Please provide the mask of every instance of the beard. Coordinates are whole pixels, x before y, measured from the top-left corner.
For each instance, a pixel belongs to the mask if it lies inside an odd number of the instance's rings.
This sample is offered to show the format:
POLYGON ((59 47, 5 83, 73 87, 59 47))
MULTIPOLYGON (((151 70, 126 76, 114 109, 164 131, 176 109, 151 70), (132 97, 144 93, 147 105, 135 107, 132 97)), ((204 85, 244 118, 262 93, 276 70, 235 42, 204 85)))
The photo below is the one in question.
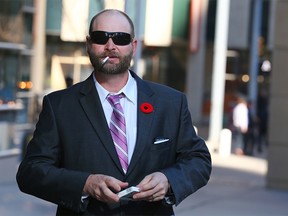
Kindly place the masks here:
MULTIPOLYGON (((103 66, 102 60, 100 59, 102 55, 100 56, 98 56, 94 53, 88 52, 88 56, 89 54, 90 61, 95 71, 98 72, 105 74, 119 74, 124 73, 129 69, 132 58, 132 53, 131 51, 128 55, 122 56, 124 57, 116 56, 119 58, 120 62, 121 63, 115 64, 109 64, 108 60, 103 66)), ((108 56, 107 54, 105 57, 108 56)))

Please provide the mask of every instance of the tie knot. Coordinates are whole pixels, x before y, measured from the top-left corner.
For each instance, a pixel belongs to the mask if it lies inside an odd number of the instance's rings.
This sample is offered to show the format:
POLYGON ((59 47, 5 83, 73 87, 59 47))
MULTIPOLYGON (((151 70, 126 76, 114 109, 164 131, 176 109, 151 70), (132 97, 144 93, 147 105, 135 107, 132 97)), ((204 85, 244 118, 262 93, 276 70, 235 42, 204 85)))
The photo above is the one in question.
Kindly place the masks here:
POLYGON ((116 104, 120 103, 120 99, 124 97, 124 94, 122 93, 114 95, 109 94, 108 99, 107 97, 109 104, 110 102, 110 104, 115 106, 116 104))

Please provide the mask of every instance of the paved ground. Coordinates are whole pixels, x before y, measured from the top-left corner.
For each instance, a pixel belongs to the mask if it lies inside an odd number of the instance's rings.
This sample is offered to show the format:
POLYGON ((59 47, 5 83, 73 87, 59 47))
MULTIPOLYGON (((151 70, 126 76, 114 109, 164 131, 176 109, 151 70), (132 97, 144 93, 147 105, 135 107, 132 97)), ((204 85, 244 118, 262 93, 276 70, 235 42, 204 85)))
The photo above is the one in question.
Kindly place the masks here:
MULTIPOLYGON (((211 216, 209 215, 218 216, 284 216, 288 216, 288 191, 284 191, 267 189, 265 185, 265 175, 267 168, 266 160, 259 158, 233 155, 226 158, 222 158, 217 154, 213 154, 213 169, 210 181, 207 185, 181 203, 175 210, 177 216, 211 216)), ((0 215, 7 216, 50 216, 55 215, 55 205, 51 204, 28 195, 24 194, 19 191, 15 181, 15 174, 19 160, 17 156, 11 157, 0 157, 0 215)))
POLYGON ((244 216, 288 216, 288 207, 287 203, 288 199, 288 191, 273 190, 266 187, 265 175, 267 170, 267 165, 265 159, 254 158, 243 156, 237 156, 233 155, 227 158, 222 158, 217 155, 213 155, 213 169, 210 181, 207 186, 201 189, 182 203, 176 209, 176 216, 189 216, 193 215, 200 216, 244 216))
POLYGON ((16 183, 15 177, 17 168, 19 161, 19 156, 15 155, 14 156, 4 157, 0 157, 0 215, 3 216, 50 216, 55 215, 55 205, 49 203, 33 197, 20 192, 16 183))

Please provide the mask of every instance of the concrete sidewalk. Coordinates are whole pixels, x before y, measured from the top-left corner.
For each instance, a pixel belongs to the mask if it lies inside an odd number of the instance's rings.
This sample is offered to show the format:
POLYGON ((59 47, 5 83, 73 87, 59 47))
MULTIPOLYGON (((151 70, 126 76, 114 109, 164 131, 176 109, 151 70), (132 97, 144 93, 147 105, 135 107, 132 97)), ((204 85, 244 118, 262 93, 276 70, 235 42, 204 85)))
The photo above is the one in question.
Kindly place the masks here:
MULTIPOLYGON (((217 154, 212 154, 213 168, 211 178, 208 184, 182 202, 175 210, 176 216, 244 216, 288 216, 288 191, 284 191, 267 189, 265 183, 265 179, 267 168, 266 160, 254 157, 240 156, 232 155, 226 158, 222 158, 217 154)), ((1 174, 0 179, 0 215, 11 216, 21 215, 22 216, 38 216, 40 215, 51 216, 55 215, 55 210, 56 206, 52 204, 31 196, 21 193, 18 188, 15 181, 15 174, 19 161, 19 157, 14 156, 12 157, 0 158, 0 170, 1 174)))
POLYGON ((39 199, 35 197, 22 193, 18 188, 16 181, 16 173, 20 159, 20 154, 8 154, 5 156, 1 155, 0 158, 0 215, 3 216, 51 216, 55 215, 56 209, 55 205, 39 199))
POLYGON ((213 171, 208 185, 202 188, 197 192, 189 197, 175 209, 176 216, 201 216, 244 216, 288 216, 288 207, 287 203, 288 199, 288 191, 283 191, 266 188, 266 180, 267 164, 265 159, 252 157, 231 155, 230 157, 222 158, 217 154, 212 154, 213 164, 213 171))

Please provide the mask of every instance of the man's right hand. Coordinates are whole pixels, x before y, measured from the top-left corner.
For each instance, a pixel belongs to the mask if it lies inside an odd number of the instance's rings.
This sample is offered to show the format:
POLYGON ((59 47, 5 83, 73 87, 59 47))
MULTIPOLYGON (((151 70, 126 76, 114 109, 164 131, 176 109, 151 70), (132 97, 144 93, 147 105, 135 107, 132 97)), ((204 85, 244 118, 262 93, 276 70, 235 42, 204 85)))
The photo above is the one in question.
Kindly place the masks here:
POLYGON ((119 192, 123 189, 127 187, 128 187, 128 182, 123 182, 113 177, 104 175, 96 174, 92 175, 88 177, 84 186, 83 193, 100 201, 108 203, 119 202, 119 198, 117 194, 119 192))

